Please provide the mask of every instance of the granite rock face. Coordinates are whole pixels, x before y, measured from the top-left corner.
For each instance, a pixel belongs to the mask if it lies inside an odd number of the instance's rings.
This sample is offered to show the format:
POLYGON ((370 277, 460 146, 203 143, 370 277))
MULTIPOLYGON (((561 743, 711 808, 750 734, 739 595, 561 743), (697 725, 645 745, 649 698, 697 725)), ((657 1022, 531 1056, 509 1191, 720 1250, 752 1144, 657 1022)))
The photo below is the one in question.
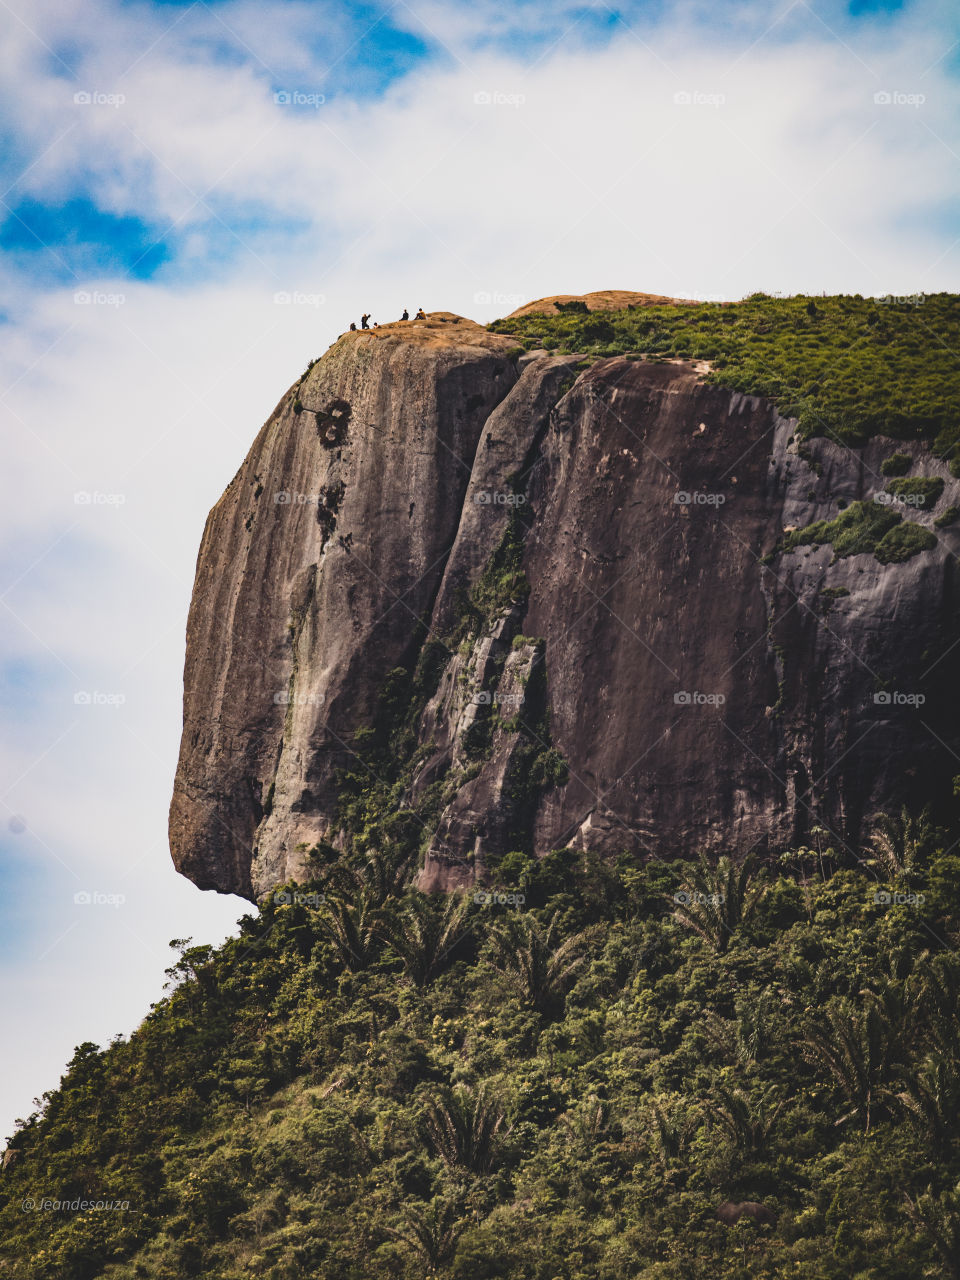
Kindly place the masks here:
POLYGON ((895 450, 914 454, 913 475, 940 476, 947 483, 935 510, 905 514, 930 529, 937 511, 960 503, 960 485, 924 446, 878 439, 855 451, 815 439, 801 446, 770 402, 708 385, 692 363, 607 359, 582 368, 575 357, 526 354, 463 318, 437 312, 427 320, 346 335, 286 394, 207 521, 188 626, 183 739, 169 825, 176 866, 200 886, 257 898, 277 884, 307 875, 305 850, 321 839, 338 845, 337 776, 356 759, 354 734, 374 723, 387 673, 414 667, 431 644, 433 681, 417 717, 406 805, 443 794, 423 832, 423 888, 446 888, 482 879, 489 862, 520 846, 540 854, 569 843, 606 852, 647 849, 664 858, 709 849, 776 851, 821 825, 829 841, 855 844, 875 811, 942 792, 960 746, 952 705, 953 644, 960 635, 951 528, 936 530, 937 545, 897 565, 863 554, 835 560, 830 545, 777 552, 782 535, 884 489, 879 463, 895 450), (480 624, 464 633, 461 620, 480 598, 493 602, 480 624), (523 573, 500 573, 506 546, 523 573))

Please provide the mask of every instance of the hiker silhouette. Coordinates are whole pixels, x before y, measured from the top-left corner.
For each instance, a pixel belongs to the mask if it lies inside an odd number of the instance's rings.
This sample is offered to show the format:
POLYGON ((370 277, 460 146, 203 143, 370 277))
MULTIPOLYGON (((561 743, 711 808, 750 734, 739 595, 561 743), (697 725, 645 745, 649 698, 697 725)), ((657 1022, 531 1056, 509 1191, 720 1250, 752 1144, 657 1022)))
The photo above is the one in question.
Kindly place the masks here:
POLYGON ((409 320, 409 311, 405 308, 400 319, 403 321, 409 320))
POLYGON ((368 329, 368 322, 370 318, 370 313, 362 314, 361 321, 361 329, 368 329))
POLYGON ((422 307, 417 311, 416 319, 427 319, 426 315, 422 307))

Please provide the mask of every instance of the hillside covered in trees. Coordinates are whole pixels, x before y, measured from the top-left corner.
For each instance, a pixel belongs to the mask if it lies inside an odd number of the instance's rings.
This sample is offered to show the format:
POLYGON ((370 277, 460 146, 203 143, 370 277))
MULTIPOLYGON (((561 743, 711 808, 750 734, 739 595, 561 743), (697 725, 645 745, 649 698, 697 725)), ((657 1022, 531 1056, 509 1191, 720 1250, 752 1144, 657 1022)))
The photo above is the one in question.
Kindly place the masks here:
POLYGON ((15 1135, 0 1186, 3 1274, 13 1280, 179 1280, 180 1276, 444 1280, 680 1280, 687 1277, 893 1280, 960 1275, 960 980, 955 833, 936 828, 924 814, 881 820, 862 859, 835 852, 826 835, 763 866, 605 862, 565 850, 537 862, 520 855, 505 859, 490 890, 428 898, 409 889, 410 867, 395 844, 377 838, 338 866, 317 849, 313 882, 276 891, 218 952, 177 939, 169 992, 129 1040, 79 1046, 62 1083, 15 1135), (757 1201, 765 1212, 727 1226, 715 1212, 726 1201, 757 1201))

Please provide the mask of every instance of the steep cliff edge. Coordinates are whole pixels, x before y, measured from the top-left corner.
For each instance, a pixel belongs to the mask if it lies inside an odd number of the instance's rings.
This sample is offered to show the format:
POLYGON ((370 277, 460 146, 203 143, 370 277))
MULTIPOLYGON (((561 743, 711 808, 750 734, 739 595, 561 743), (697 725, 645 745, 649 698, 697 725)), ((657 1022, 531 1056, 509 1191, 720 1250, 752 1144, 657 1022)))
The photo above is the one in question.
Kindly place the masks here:
POLYGON ((309 875, 311 848, 349 838, 351 823, 343 818, 343 777, 387 783, 406 836, 424 852, 423 886, 463 884, 515 848, 541 853, 564 844, 674 856, 705 848, 779 848, 821 825, 834 843, 855 843, 875 810, 941 792, 958 748, 948 653, 960 633, 954 575, 957 534, 933 522, 960 499, 960 484, 925 444, 874 438, 856 449, 820 438, 804 443, 770 400, 706 384, 696 361, 660 361, 530 353, 462 318, 439 313, 424 322, 344 335, 285 396, 207 522, 188 627, 183 740, 171 813, 171 846, 177 867, 201 886, 258 897, 280 882, 309 875), (912 476, 942 480, 935 504, 905 507, 906 523, 930 531, 902 560, 839 554, 828 540, 783 550, 784 538, 884 493, 882 460, 905 448, 912 476))

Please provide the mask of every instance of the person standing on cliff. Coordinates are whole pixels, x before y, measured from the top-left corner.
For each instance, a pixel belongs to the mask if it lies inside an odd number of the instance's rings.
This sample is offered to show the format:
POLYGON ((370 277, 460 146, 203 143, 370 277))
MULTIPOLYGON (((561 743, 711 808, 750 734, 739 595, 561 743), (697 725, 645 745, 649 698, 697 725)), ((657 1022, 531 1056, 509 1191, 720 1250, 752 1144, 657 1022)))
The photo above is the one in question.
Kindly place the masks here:
POLYGON ((364 313, 361 318, 361 329, 368 329, 368 322, 370 318, 370 313, 364 313))

